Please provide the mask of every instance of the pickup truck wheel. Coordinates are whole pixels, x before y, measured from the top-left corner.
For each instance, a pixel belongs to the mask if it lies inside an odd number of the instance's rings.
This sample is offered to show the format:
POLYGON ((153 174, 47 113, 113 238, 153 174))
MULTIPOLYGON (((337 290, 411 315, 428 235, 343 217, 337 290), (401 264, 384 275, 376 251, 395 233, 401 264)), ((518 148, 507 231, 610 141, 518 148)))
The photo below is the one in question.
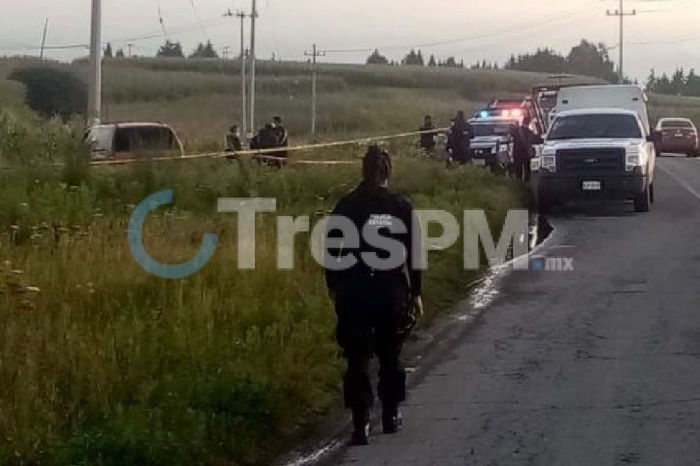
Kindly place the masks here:
POLYGON ((634 205, 635 211, 641 213, 645 213, 650 211, 651 195, 651 187, 647 187, 645 190, 634 199, 634 205))

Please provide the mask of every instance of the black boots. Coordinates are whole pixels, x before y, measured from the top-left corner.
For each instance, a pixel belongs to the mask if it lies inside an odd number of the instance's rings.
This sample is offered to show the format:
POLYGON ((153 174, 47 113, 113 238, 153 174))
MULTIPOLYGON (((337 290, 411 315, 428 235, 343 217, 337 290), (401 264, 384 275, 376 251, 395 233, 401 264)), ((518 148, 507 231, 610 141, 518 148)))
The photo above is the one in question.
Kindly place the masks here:
POLYGON ((402 417, 401 413, 395 405, 390 407, 384 407, 382 415, 382 425, 384 434, 395 434, 401 429, 402 425, 402 417))
MULTIPOLYGON (((351 445, 358 446, 369 445, 370 427, 370 414, 368 409, 353 409, 353 431, 351 439, 351 445)), ((383 408, 382 417, 382 426, 384 434, 394 434, 400 431, 402 427, 402 413, 394 406, 383 408)))
POLYGON ((356 446, 369 445, 370 425, 369 409, 353 409, 353 426, 354 428, 351 439, 351 444, 356 446))

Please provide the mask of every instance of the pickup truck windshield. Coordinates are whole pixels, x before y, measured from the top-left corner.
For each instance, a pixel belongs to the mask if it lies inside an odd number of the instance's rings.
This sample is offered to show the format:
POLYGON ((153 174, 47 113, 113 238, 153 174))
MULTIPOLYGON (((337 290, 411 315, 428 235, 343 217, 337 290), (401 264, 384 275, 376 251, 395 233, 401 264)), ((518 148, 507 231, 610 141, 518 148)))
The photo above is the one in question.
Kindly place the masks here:
POLYGON ((553 124, 548 137, 549 140, 580 139, 599 139, 603 138, 624 139, 643 139, 642 132, 636 118, 632 115, 614 114, 589 114, 585 115, 576 115, 561 117, 557 118, 553 124))

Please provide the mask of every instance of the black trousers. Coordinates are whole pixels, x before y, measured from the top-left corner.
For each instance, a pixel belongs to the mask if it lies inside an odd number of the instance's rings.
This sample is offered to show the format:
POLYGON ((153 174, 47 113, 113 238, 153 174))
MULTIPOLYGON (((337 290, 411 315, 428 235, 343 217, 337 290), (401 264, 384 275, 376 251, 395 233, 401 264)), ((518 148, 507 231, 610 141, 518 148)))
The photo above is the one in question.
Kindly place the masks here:
POLYGON ((374 397, 370 374, 370 362, 375 355, 379 361, 379 378, 377 392, 384 408, 395 409, 406 397, 406 374, 400 360, 403 338, 399 335, 398 330, 403 314, 407 310, 404 291, 394 283, 386 283, 378 288, 374 286, 364 287, 363 291, 348 289, 339 291, 336 297, 336 311, 338 319, 336 334, 338 343, 343 350, 347 363, 343 387, 345 408, 357 410, 368 409, 373 405, 374 397))
POLYGON ((529 183, 531 176, 531 167, 529 158, 522 158, 518 157, 514 159, 514 176, 518 179, 529 183))
POLYGON ((462 148, 457 148, 453 150, 453 156, 454 160, 463 165, 468 163, 471 159, 471 154, 470 147, 460 147, 462 148))

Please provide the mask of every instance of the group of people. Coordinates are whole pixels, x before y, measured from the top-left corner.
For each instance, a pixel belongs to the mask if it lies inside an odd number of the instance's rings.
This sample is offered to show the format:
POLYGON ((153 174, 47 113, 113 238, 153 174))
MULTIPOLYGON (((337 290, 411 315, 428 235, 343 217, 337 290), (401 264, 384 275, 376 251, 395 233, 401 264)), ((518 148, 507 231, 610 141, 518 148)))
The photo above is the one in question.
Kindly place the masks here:
MULTIPOLYGON (((281 150, 263 153, 255 158, 258 160, 274 166, 279 166, 283 165, 288 156, 287 148, 289 143, 289 134, 280 116, 274 116, 272 123, 267 123, 263 128, 259 129, 255 136, 250 141, 249 146, 251 150, 267 150, 280 148, 281 150)), ((236 125, 230 127, 225 139, 226 143, 226 151, 234 154, 243 150, 243 143, 240 128, 236 125)))
MULTIPOLYGON (((529 181, 531 173, 530 160, 536 155, 533 145, 542 143, 541 138, 530 129, 530 119, 526 116, 520 124, 512 123, 510 133, 513 143, 513 161, 510 171, 512 176, 525 181, 529 181)), ((449 154, 449 159, 461 165, 469 164, 472 159, 471 142, 475 137, 474 128, 467 119, 464 111, 458 111, 447 132, 447 140, 446 149, 449 154)), ((420 146, 427 153, 434 153, 437 146, 437 138, 440 133, 433 120, 432 116, 426 115, 420 129, 420 146)))

